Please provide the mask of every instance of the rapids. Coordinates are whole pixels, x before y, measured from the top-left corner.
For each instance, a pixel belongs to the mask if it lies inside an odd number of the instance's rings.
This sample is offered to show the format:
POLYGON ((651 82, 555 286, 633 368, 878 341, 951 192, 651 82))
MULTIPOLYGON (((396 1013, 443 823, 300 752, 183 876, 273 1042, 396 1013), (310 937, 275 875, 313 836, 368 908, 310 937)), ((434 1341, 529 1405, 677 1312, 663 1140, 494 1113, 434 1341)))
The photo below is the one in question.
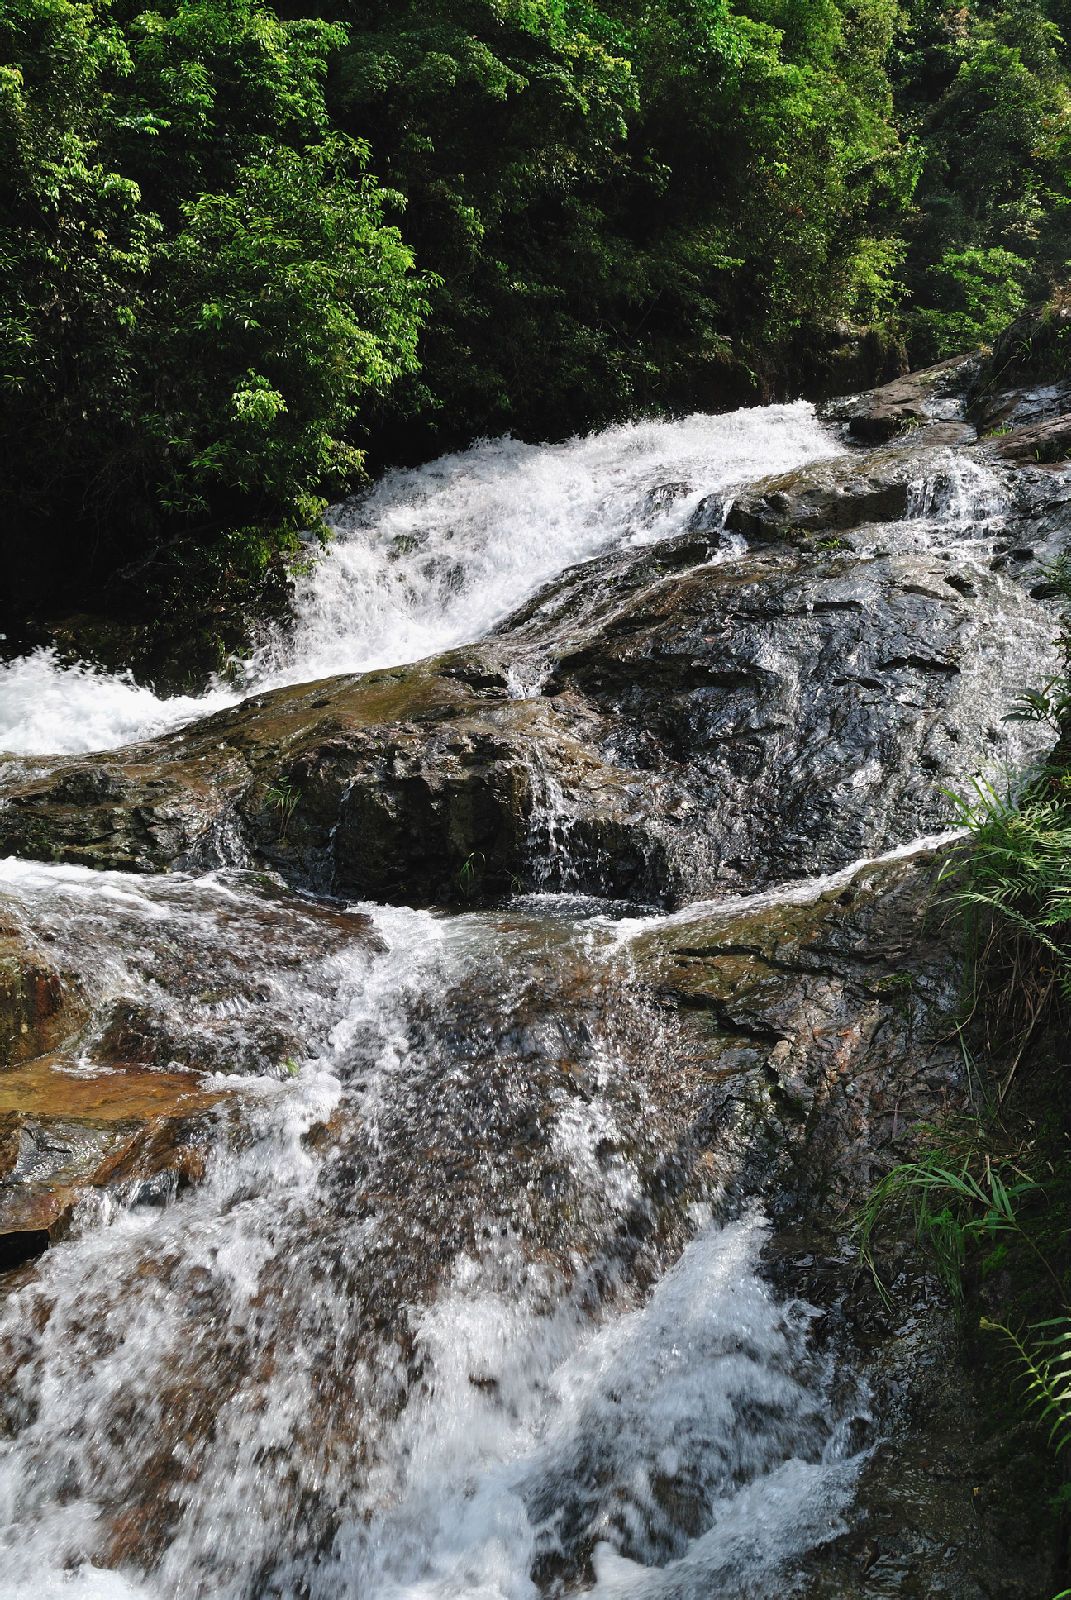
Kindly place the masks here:
POLYGON ((228 1089, 204 1181, 184 1196, 144 1191, 84 1206, 73 1237, 53 1248, 0 1310, 4 1442, 0 1457, 4 1596, 267 1597, 513 1600, 546 1593, 758 1597, 785 1559, 837 1529, 860 1464, 867 1403, 809 1348, 807 1307, 781 1303, 757 1274, 761 1218, 718 1225, 700 1188, 665 1186, 681 1131, 648 1091, 650 1066, 670 1043, 639 989, 612 917, 564 916, 561 904, 453 917, 365 906, 376 937, 340 938, 320 960, 295 962, 305 907, 272 898, 240 875, 137 880, 77 868, 3 863, 0 883, 11 905, 85 974, 97 1002, 74 1072, 100 1055, 112 1003, 135 995, 176 1043, 208 1040, 215 1058, 241 1060, 275 1028, 304 1033, 303 1059, 215 1080, 228 1089), (215 992, 235 960, 256 964, 256 1002, 215 992), (178 1014, 175 992, 183 970, 213 978, 208 991, 185 985, 178 1014))
MULTIPOLYGON (((87 1013, 49 1070, 92 1078, 138 1067, 196 1069, 213 1098, 191 1126, 205 1169, 191 1186, 169 1173, 83 1193, 66 1237, 0 1282, 0 1596, 5 1600, 666 1600, 761 1600, 792 1591, 803 1560, 851 1524, 855 1489, 880 1435, 870 1392, 815 1308, 773 1287, 760 1259, 770 1230, 761 1209, 731 1202, 732 1166, 699 1159, 695 1107, 679 1089, 688 1048, 676 1017, 639 959, 651 942, 688 961, 692 924, 831 900, 862 866, 664 915, 591 896, 532 892, 493 909, 448 912, 313 900, 266 875, 236 869, 137 876, 11 859, 0 863, 0 911, 88 996, 87 1013)), ((412 661, 483 636, 574 564, 656 546, 688 531, 701 505, 721 519, 749 481, 844 453, 844 441, 799 404, 616 428, 553 448, 500 440, 386 479, 336 512, 336 538, 297 589, 295 625, 268 638, 240 681, 175 701, 42 650, 0 668, 0 751, 31 756, 116 748, 275 686, 412 661)), ((898 535, 903 548, 938 549, 982 570, 1004 511, 1003 485, 989 467, 949 454, 935 475, 915 485, 898 535)), ((569 805, 549 775, 537 797, 533 833, 547 861, 534 886, 571 888, 569 805)), ((877 528, 856 541, 861 562, 880 552, 889 531, 877 528)), ((888 866, 946 836, 885 853, 888 866)), ((519 677, 509 693, 537 696, 540 685, 519 677)), ((731 559, 741 546, 725 538, 711 560, 731 559)))

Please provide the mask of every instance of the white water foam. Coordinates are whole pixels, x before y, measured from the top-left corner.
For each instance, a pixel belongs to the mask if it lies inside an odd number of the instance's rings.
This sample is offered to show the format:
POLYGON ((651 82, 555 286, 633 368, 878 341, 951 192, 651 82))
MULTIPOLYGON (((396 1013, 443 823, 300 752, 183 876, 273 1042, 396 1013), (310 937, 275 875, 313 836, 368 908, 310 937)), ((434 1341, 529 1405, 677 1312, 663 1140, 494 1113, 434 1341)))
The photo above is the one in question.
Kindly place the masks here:
MULTIPOLYGON (((244 692, 407 662, 477 639, 565 568, 613 548, 654 542, 681 532, 705 496, 725 494, 751 479, 838 453, 842 446, 820 425, 811 406, 801 402, 712 416, 697 414, 677 421, 629 423, 559 445, 536 446, 509 439, 485 442, 417 469, 389 472, 369 493, 337 509, 337 537, 298 590, 296 627, 276 632, 248 668, 244 692)), ((0 751, 16 754, 67 753, 112 748, 165 731, 238 700, 238 690, 218 683, 206 696, 162 699, 123 676, 61 665, 52 651, 40 650, 0 668, 0 751)))
POLYGON ((128 674, 106 674, 84 664, 63 665, 53 650, 44 648, 0 666, 0 750, 13 754, 69 754, 116 747, 147 738, 232 704, 234 693, 218 687, 201 696, 157 697, 150 688, 137 685, 128 674))
POLYGON ((534 1600, 539 1591, 530 1574, 579 1542, 593 1552, 596 1579, 568 1591, 597 1597, 658 1595, 693 1600, 767 1595, 769 1578, 789 1556, 837 1533, 862 1457, 852 1446, 848 1417, 838 1420, 823 1391, 828 1375, 806 1354, 808 1311, 780 1303, 756 1273, 764 1226, 754 1217, 722 1228, 708 1221, 644 1305, 594 1324, 566 1299, 550 1317, 461 1284, 427 1313, 418 1334, 431 1374, 399 1420, 386 1510, 342 1531, 317 1596, 365 1595, 380 1600, 534 1600), (682 1504, 692 1504, 691 1538, 680 1526, 682 1504))
MULTIPOLYGON (((573 1540, 591 1549, 595 1578, 568 1590, 597 1600, 767 1600, 789 1560, 840 1533, 863 1460, 855 1432, 867 1424, 865 1400, 838 1416, 825 1391, 832 1375, 808 1354, 808 1308, 780 1303, 755 1270, 764 1226, 753 1218, 723 1227, 708 1222, 645 1304, 595 1324, 567 1302, 548 1318, 531 1305, 463 1283, 426 1313, 415 1334, 426 1377, 395 1424, 387 1455, 364 1494, 356 1488, 330 1552, 292 1568, 267 1592, 337 1600, 534 1600, 542 1590, 530 1574, 573 1540), (688 1504, 692 1537, 675 1524, 688 1504)), ((271 1417, 276 1433, 232 1409, 221 1421, 227 1435, 243 1422, 250 1432, 241 1481, 213 1485, 220 1503, 182 1533, 154 1574, 109 1570, 77 1556, 93 1543, 98 1506, 85 1501, 42 1507, 40 1494, 14 1483, 35 1441, 16 1448, 0 1470, 5 1511, 37 1502, 0 1579, 0 1600, 151 1600, 253 1600, 259 1517, 253 1504, 256 1456, 287 1436, 288 1415, 271 1417), (241 1540, 241 1511, 249 1515, 251 1567, 213 1582, 213 1539, 241 1540)), ((120 1397, 123 1363, 140 1354, 155 1369, 151 1342, 168 1339, 163 1306, 132 1307, 128 1340, 95 1377, 69 1366, 67 1396, 59 1382, 42 1393, 45 1425, 55 1426, 74 1402, 91 1400, 101 1426, 120 1397)), ((93 1293, 108 1270, 129 1271, 143 1218, 96 1236, 93 1260, 84 1246, 76 1280, 93 1293)), ((310 1352, 300 1351, 286 1398, 299 1405, 310 1352)), ((59 1334, 78 1335, 78 1311, 65 1297, 58 1307, 59 1334)), ((206 1235, 197 1242, 218 1266, 220 1240, 206 1235)), ((255 1277, 234 1295, 247 1306, 254 1300, 255 1277)), ((74 1448, 84 1448, 84 1424, 74 1416, 74 1448)))

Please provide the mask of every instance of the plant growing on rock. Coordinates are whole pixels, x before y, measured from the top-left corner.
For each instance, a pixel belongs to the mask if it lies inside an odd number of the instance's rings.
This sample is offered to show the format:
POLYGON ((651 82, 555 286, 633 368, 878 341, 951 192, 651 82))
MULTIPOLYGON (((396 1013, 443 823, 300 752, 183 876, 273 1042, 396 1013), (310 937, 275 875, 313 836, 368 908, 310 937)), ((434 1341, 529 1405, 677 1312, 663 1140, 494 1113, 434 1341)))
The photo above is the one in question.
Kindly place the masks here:
POLYGON ((278 817, 280 825, 280 838, 285 839, 293 816, 301 797, 298 788, 289 780, 281 778, 265 790, 264 802, 278 817))
POLYGON ((1036 1326, 1029 1341, 1006 1325, 982 1319, 981 1327, 1002 1334, 1010 1343, 1017 1359, 1029 1409, 1036 1413, 1036 1420, 1046 1428, 1049 1445, 1058 1456, 1071 1442, 1071 1316, 1064 1316, 1036 1326))
POLYGON ((940 1143, 925 1150, 918 1159, 898 1164, 875 1186, 857 1223, 861 1252, 884 1293, 875 1258, 875 1237, 880 1227, 901 1214, 911 1216, 917 1240, 931 1250, 944 1285, 958 1303, 963 1300, 963 1273, 970 1251, 979 1250, 983 1273, 991 1271, 1003 1260, 1008 1236, 1029 1240, 1020 1217, 1020 1202, 1040 1187, 1009 1157, 997 1158, 970 1145, 965 1152, 942 1148, 940 1143))
POLYGON ((460 891, 464 899, 472 899, 478 892, 486 865, 486 859, 482 851, 473 851, 466 857, 458 871, 457 878, 460 891))

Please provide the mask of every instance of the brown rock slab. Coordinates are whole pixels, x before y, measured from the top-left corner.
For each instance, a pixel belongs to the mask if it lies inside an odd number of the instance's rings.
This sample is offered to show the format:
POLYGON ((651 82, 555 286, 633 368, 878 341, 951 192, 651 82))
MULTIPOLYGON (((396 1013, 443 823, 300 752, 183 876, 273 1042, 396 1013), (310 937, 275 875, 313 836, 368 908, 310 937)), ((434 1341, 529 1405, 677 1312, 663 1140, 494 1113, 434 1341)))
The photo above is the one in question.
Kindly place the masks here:
POLYGON ((1053 463, 1066 461, 1071 453, 1071 412, 1041 421, 993 436, 989 442, 998 454, 1006 460, 1019 463, 1053 463))
POLYGON ((854 402, 848 416, 849 432, 854 439, 866 444, 881 444, 908 430, 929 424, 934 420, 934 402, 942 397, 965 391, 978 366, 978 357, 972 354, 952 358, 925 369, 910 373, 870 392, 854 402))
POLYGON ((86 1070, 60 1058, 44 1057, 0 1074, 0 1271, 34 1257, 65 1232, 78 1203, 89 1190, 157 1179, 166 1173, 176 1183, 191 1182, 200 1175, 201 1159, 196 1136, 198 1120, 224 1097, 219 1090, 207 1089, 195 1073, 150 1071, 138 1068, 86 1070))
POLYGON ((895 449, 869 452, 865 458, 852 455, 812 464, 800 470, 769 478, 736 497, 727 518, 728 529, 756 542, 796 538, 815 532, 842 532, 867 523, 897 521, 906 515, 913 486, 926 475, 927 457, 895 449))

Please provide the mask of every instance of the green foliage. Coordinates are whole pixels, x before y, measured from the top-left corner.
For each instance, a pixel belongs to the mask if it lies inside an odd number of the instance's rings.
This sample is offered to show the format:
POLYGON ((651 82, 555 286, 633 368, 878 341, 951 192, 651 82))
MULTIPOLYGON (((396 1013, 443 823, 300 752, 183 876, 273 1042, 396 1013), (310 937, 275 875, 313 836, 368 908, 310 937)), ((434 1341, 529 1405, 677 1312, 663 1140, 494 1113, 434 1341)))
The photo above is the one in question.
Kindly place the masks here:
POLYGON ((545 438, 646 409, 716 407, 795 388, 815 374, 816 348, 868 324, 886 345, 908 327, 918 355, 941 355, 987 339, 1062 273, 1070 250, 1071 95, 1064 0, 484 0, 317 0, 305 13, 255 0, 0 0, 0 408, 7 446, 0 483, 14 532, 8 552, 8 610, 64 592, 72 599, 147 556, 157 576, 144 598, 168 612, 176 588, 235 594, 278 571, 330 497, 357 480, 369 449, 381 463, 504 430, 545 438))
POLYGON ((345 35, 323 21, 285 22, 258 0, 165 0, 155 9, 137 11, 102 0, 3 0, 0 9, 0 253, 0 408, 7 445, 0 483, 13 525, 11 587, 32 592, 42 538, 73 585, 164 539, 187 538, 224 549, 244 568, 260 569, 299 530, 317 522, 324 489, 351 480, 361 461, 347 434, 361 404, 413 365, 422 304, 410 253, 384 213, 396 200, 363 172, 367 149, 330 128, 323 90, 328 55, 345 35))
POLYGON ((1007 1325, 982 1319, 982 1327, 1000 1333, 1009 1341, 1016 1355, 1024 1388, 1027 1409, 1046 1430, 1049 1445, 1058 1456, 1071 1440, 1071 1317, 1061 1316, 1036 1325, 1030 1344, 1007 1325))
POLYGON ((289 826, 301 797, 298 788, 288 779, 280 778, 275 784, 269 785, 265 791, 264 800, 265 805, 276 814, 279 822, 280 839, 285 839, 289 830, 289 826))
POLYGON ((970 1251, 980 1251, 983 1274, 1002 1262, 1008 1236, 1025 1237, 1019 1213, 1020 1201, 1039 1187, 1033 1179, 1019 1171, 1012 1162, 998 1163, 989 1154, 969 1148, 966 1153, 949 1151, 936 1144, 916 1160, 899 1164, 873 1189, 859 1219, 858 1230, 863 1258, 877 1274, 874 1253, 875 1235, 886 1222, 905 1213, 912 1216, 917 1239, 931 1250, 944 1284, 955 1299, 962 1302, 964 1268, 970 1251))
POLYGON ((158 348, 164 353, 164 381, 156 384, 152 426, 168 462, 169 475, 162 488, 165 505, 185 520, 200 519, 224 498, 298 530, 318 520, 320 488, 340 488, 360 470, 361 458, 344 437, 366 394, 381 393, 412 363, 415 329, 407 252, 395 230, 382 226, 382 200, 371 181, 356 174, 364 152, 337 134, 328 141, 299 151, 283 147, 238 170, 231 195, 206 194, 182 207, 182 226, 167 251, 158 348))
POLYGON ((1006 249, 998 247, 947 249, 929 272, 929 286, 937 305, 918 309, 917 324, 930 351, 937 357, 951 356, 990 341, 1025 307, 1029 262, 1006 249))
POLYGON ((459 888, 464 898, 469 899, 478 893, 486 865, 486 859, 482 851, 474 851, 466 857, 458 871, 457 878, 459 888))
POLYGON ((422 379, 399 399, 452 436, 509 428, 540 437, 643 406, 718 404, 754 391, 753 368, 771 368, 800 327, 878 311, 888 300, 900 245, 874 218, 903 181, 884 63, 897 11, 887 0, 859 4, 667 0, 658 6, 423 2, 362 8, 340 62, 333 100, 344 126, 370 141, 384 176, 407 196, 406 235, 439 281, 422 347, 422 379))
POLYGON ((907 0, 899 70, 894 73, 899 119, 905 133, 914 137, 918 168, 914 215, 907 218, 904 279, 914 310, 909 312, 918 355, 926 360, 990 340, 1028 299, 1038 299, 1065 273, 1070 243, 1067 180, 1071 146, 1071 82, 1061 0, 938 0, 907 0))
POLYGON ((1066 1152, 1060 1152, 1053 1174, 1053 1197, 1021 1164, 1039 1158, 1034 1137, 1015 1157, 993 1153, 1003 1131, 989 1118, 938 1129, 920 1129, 924 1149, 916 1160, 898 1165, 873 1191, 858 1222, 862 1255, 886 1299, 875 1256, 875 1240, 884 1225, 906 1214, 913 1217, 917 1241, 932 1255, 943 1281, 963 1318, 967 1315, 966 1280, 969 1269, 974 1278, 974 1303, 987 1279, 999 1283, 1014 1315, 1025 1305, 1041 1302, 1059 1308, 1059 1313, 1034 1324, 1029 1334, 1017 1334, 1010 1321, 979 1317, 980 1330, 999 1332, 1012 1348, 1024 1412, 1043 1428, 1048 1448, 1058 1457, 1071 1439, 1071 1319, 1064 1282, 1050 1252, 1066 1262, 1066 1231, 1058 1214, 1069 1178, 1066 1152))
POLYGON ((957 800, 958 819, 969 831, 969 844, 945 870, 945 880, 957 882, 954 897, 967 911, 988 913, 1033 941, 1051 960, 1063 991, 1071 997, 1071 829, 1071 786, 1064 775, 1055 773, 1033 781, 1018 799, 998 795, 991 787, 977 782, 973 800, 957 800))

